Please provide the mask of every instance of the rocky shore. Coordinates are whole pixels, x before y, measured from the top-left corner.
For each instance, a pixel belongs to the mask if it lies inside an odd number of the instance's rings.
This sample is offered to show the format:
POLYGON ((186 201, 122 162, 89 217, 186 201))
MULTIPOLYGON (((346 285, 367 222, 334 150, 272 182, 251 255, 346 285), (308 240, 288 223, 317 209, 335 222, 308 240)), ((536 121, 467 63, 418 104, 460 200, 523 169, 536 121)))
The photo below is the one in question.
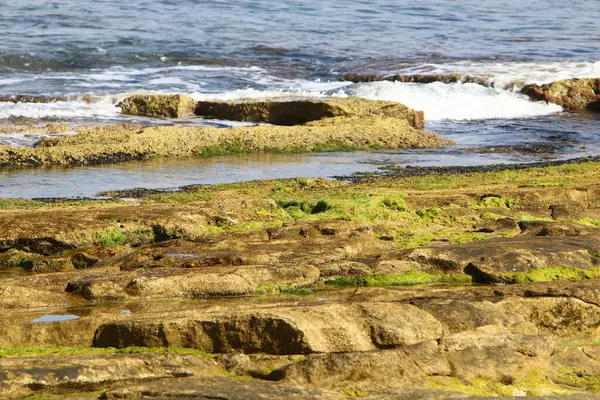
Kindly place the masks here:
POLYGON ((404 399, 482 398, 520 396, 549 399, 592 399, 600 388, 598 325, 600 318, 600 202, 600 165, 597 161, 526 169, 374 179, 358 182, 299 179, 194 187, 176 193, 137 193, 138 199, 94 201, 44 202, 15 199, 0 199, 0 390, 3 398, 34 398, 125 399, 225 398, 404 399))
POLYGON ((180 118, 194 113, 203 117, 255 123, 260 125, 228 128, 177 126, 157 126, 145 127, 132 123, 109 125, 74 127, 74 135, 55 137, 40 141, 34 149, 0 145, 0 166, 79 165, 103 164, 163 157, 210 156, 246 152, 264 152, 293 153, 315 151, 422 148, 433 148, 449 145, 453 143, 423 130, 424 117, 422 112, 413 110, 399 103, 351 98, 322 100, 272 101, 253 101, 237 103, 215 102, 195 102, 184 95, 136 95, 125 99, 119 104, 124 114, 157 117, 180 118))

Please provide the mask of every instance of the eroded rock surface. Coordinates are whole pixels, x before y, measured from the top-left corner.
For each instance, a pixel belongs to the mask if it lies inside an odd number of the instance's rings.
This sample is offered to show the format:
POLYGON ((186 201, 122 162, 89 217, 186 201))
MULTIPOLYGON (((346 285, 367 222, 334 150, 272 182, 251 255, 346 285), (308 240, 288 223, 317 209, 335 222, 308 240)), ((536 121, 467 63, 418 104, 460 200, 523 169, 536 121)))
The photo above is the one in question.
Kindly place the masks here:
POLYGON ((587 110, 600 112, 600 78, 575 78, 573 79, 563 80, 541 85, 533 84, 525 86, 521 92, 534 99, 557 104, 562 106, 568 110, 587 110))
POLYGON ((287 398, 341 399, 350 397, 424 399, 529 396, 541 398, 593 398, 600 389, 599 349, 600 319, 600 241, 599 164, 533 170, 538 186, 523 172, 461 176, 428 177, 357 184, 304 179, 191 188, 177 193, 146 193, 134 204, 119 201, 51 203, 19 200, 0 209, 0 388, 3 398, 79 394, 79 398, 287 398))
POLYGON ((194 114, 195 102, 190 97, 183 95, 160 95, 156 94, 148 95, 141 95, 133 95, 126 98, 118 104, 124 114, 157 117, 164 117, 179 118, 194 114))

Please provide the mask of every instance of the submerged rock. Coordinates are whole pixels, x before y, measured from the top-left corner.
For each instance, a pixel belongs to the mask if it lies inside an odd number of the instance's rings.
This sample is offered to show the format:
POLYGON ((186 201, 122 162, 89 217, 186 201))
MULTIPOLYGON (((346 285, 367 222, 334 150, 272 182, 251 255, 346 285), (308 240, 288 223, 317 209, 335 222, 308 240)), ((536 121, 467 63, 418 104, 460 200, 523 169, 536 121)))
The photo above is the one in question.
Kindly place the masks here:
POLYGON ((527 85, 520 91, 535 100, 544 101, 560 105, 568 110, 586 110, 600 112, 600 78, 586 78, 582 79, 575 78, 571 79, 557 81, 547 84, 540 85, 534 84, 527 85))
POLYGON ((121 108, 123 114, 156 117, 166 117, 179 118, 193 114, 195 103, 190 97, 183 95, 143 94, 129 96, 116 105, 121 108))
POLYGON ((350 81, 356 83, 368 82, 387 81, 407 83, 417 83, 426 84, 435 82, 448 83, 474 83, 486 86, 490 86, 490 81, 489 77, 481 76, 474 76, 458 74, 419 74, 403 75, 405 74, 387 75, 368 74, 352 72, 344 75, 343 79, 346 81, 350 81))

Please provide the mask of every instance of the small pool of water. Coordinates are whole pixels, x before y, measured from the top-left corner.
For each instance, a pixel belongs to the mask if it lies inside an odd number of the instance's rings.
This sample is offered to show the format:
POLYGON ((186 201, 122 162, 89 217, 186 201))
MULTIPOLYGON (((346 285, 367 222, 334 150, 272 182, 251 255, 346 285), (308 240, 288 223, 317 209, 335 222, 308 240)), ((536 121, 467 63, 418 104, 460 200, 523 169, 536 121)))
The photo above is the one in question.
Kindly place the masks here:
POLYGON ((81 317, 75 315, 69 314, 59 315, 47 314, 32 320, 32 323, 40 323, 59 322, 73 320, 78 319, 81 317))
POLYGON ((570 158, 585 154, 576 151, 557 154, 519 153, 476 153, 460 147, 435 150, 296 154, 298 155, 251 154, 204 158, 164 159, 99 166, 8 169, 0 170, 0 198, 70 197, 95 197, 99 192, 139 188, 155 189, 162 188, 173 188, 186 185, 228 183, 253 180, 303 177, 307 178, 345 176, 358 172, 372 172, 386 164, 427 166, 456 165, 485 165, 501 163, 533 162, 548 159, 570 158))

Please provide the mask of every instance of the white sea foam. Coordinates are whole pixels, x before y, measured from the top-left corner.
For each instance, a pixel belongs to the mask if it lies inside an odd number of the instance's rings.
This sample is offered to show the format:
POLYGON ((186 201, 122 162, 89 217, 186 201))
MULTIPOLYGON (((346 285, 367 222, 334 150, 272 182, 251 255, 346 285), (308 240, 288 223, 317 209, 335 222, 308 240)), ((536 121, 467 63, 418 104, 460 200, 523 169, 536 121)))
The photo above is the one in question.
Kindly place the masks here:
POLYGON ((600 78, 600 61, 594 62, 578 62, 564 61, 542 62, 481 62, 461 61, 452 63, 437 64, 433 63, 421 64, 403 68, 393 72, 407 75, 414 74, 449 74, 454 73, 478 76, 489 76, 490 82, 494 82, 496 87, 502 87, 515 84, 516 87, 531 83, 543 84, 558 80, 574 78, 600 78))
POLYGON ((88 104, 83 102, 74 101, 64 102, 38 103, 22 103, 0 102, 0 118, 8 118, 12 116, 31 118, 67 118, 90 117, 112 117, 118 115, 120 110, 116 107, 115 103, 106 98, 101 101, 88 104))
POLYGON ((5 145, 17 147, 32 147, 41 139, 45 137, 52 137, 69 136, 77 133, 72 131, 59 134, 45 134, 13 133, 0 133, 0 144, 5 145))
POLYGON ((426 120, 466 120, 504 118, 518 118, 545 115, 559 112, 563 109, 557 105, 540 102, 534 102, 523 95, 509 91, 469 83, 465 84, 446 84, 438 82, 426 85, 420 84, 392 82, 374 82, 354 85, 337 94, 337 96, 346 96, 351 95, 376 100, 382 100, 397 101, 415 109, 424 111, 426 120))
POLYGON ((9 85, 24 82, 30 79, 24 78, 7 78, 5 79, 0 79, 0 87, 5 85, 9 85))
POLYGON ((241 89, 225 92, 216 93, 204 92, 199 92, 191 93, 190 96, 197 101, 203 101, 212 100, 225 101, 247 99, 281 98, 325 98, 326 94, 323 92, 296 90, 286 90, 282 89, 278 90, 259 90, 250 88, 248 89, 241 89))

